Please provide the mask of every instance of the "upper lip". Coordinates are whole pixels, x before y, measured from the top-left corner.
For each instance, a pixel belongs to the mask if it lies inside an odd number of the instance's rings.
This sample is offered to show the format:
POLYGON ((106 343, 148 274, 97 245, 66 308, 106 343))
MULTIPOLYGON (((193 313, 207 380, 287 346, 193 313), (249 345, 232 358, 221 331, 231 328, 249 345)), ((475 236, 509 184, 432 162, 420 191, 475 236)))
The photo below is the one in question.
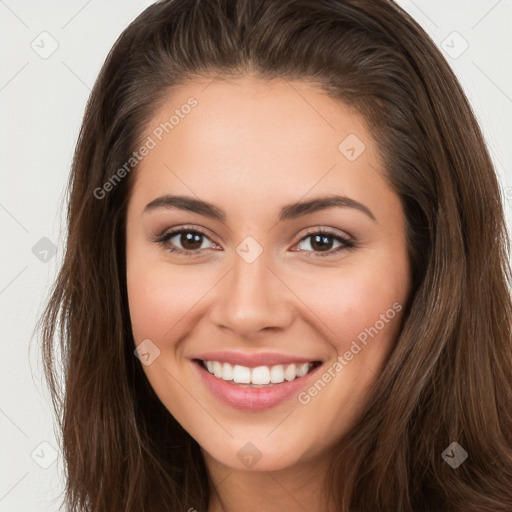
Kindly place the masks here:
POLYGON ((213 352, 203 353, 195 356, 191 359, 199 359, 205 361, 211 361, 226 362, 234 365, 238 365, 252 368, 260 366, 266 366, 283 365, 295 363, 307 363, 321 361, 317 358, 306 358, 293 355, 283 354, 268 352, 258 352, 248 353, 228 351, 213 352))

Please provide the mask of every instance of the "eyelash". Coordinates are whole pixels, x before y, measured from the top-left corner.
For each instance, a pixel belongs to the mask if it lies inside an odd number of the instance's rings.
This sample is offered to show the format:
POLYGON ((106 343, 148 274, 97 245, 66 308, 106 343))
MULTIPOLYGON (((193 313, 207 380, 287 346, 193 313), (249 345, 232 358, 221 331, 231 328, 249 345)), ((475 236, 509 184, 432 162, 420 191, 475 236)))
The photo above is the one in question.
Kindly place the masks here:
MULTIPOLYGON (((325 228, 321 229, 311 229, 297 242, 300 243, 314 235, 318 235, 330 237, 342 244, 340 247, 325 252, 298 250, 294 252, 302 252, 306 253, 306 257, 311 258, 311 253, 316 254, 314 257, 322 257, 325 255, 332 255, 344 250, 350 250, 356 248, 356 243, 347 238, 343 237, 328 229, 325 228)), ((184 233, 191 233, 201 235, 211 241, 207 234, 200 229, 196 228, 181 227, 181 228, 165 234, 151 241, 160 245, 170 252, 178 255, 182 255, 194 257, 199 255, 204 249, 191 251, 170 246, 168 242, 172 238, 177 235, 184 233)))

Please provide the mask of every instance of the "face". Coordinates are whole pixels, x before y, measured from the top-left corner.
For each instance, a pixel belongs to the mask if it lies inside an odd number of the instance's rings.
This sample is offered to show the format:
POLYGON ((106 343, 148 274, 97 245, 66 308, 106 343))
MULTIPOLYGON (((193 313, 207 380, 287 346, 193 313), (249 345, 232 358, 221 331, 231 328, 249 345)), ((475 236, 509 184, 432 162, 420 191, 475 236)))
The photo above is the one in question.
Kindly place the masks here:
POLYGON ((127 213, 127 287, 134 340, 147 378, 165 407, 201 446, 208 460, 233 468, 272 471, 327 457, 330 449, 350 428, 394 347, 410 285, 403 212, 398 196, 387 186, 375 142, 358 113, 332 98, 313 84, 280 80, 267 81, 246 78, 188 83, 175 91, 155 114, 143 135, 146 149, 132 177, 134 182, 127 213))

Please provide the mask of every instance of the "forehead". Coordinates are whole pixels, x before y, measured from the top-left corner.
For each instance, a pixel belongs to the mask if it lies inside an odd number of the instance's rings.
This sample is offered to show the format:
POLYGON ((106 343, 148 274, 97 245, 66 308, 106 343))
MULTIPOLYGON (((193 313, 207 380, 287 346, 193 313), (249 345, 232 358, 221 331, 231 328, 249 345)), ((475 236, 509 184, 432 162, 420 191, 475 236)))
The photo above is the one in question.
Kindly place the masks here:
MULTIPOLYGON (((180 146, 180 153, 191 157, 222 153, 237 153, 241 158, 255 156, 262 159, 272 151, 272 158, 287 148, 294 150, 294 154, 319 156, 319 151, 338 156, 340 142, 349 134, 356 135, 365 144, 367 149, 373 150, 373 141, 362 117, 354 108, 332 98, 317 84, 279 79, 265 81, 252 78, 244 78, 235 80, 194 81, 178 87, 169 95, 167 100, 155 113, 146 130, 147 134, 154 133, 159 142, 167 142, 171 145, 180 146), (190 102, 196 103, 193 108, 189 107, 190 102)), ((291 158, 292 154, 288 153, 286 157, 291 158)), ((151 152, 156 155, 161 152, 151 152)))
POLYGON ((137 166, 134 194, 149 200, 165 192, 187 193, 225 204, 227 197, 233 206, 248 207, 247 201, 257 201, 260 209, 274 202, 281 204, 311 194, 340 193, 367 198, 372 190, 379 196, 387 187, 382 177, 382 167, 376 145, 362 116, 354 109, 332 98, 316 84, 280 79, 265 81, 249 78, 235 80, 209 79, 193 81, 176 88, 153 116, 142 136, 151 138, 155 145, 137 166))

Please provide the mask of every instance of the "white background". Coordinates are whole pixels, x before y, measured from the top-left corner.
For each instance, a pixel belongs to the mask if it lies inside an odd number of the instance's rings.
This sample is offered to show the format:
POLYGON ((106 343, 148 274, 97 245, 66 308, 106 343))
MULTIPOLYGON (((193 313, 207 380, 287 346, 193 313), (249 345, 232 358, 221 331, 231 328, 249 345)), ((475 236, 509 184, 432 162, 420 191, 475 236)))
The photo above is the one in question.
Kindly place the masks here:
MULTIPOLYGON (((63 490, 62 462, 54 432, 54 424, 48 393, 43 382, 37 339, 33 330, 61 261, 65 236, 63 200, 72 155, 87 98, 108 51, 121 31, 150 1, 53 0, 42 2, 34 0, 0 0, 0 227, 1 231, 0 294, 1 341, 0 346, 0 512, 53 512, 59 510, 59 495, 63 490), (30 45, 51 49, 51 44, 58 44, 57 50, 45 60, 30 45), (50 250, 49 241, 58 248, 54 257, 50 250)), ((400 4, 422 25, 443 52, 462 83, 484 132, 503 190, 509 227, 512 216, 512 170, 512 70, 512 0, 399 0, 400 4), (463 49, 464 39, 470 45, 466 52, 453 59, 463 49)))

